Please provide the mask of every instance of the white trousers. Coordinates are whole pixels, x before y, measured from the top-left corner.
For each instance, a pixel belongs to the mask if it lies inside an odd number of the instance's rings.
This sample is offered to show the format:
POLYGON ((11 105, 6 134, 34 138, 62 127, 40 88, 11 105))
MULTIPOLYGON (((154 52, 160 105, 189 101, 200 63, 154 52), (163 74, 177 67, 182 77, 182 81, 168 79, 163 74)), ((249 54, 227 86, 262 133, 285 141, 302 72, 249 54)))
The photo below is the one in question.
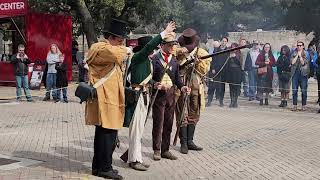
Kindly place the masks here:
POLYGON ((150 100, 148 95, 147 98, 147 105, 144 104, 144 101, 142 93, 141 94, 137 103, 133 117, 129 127, 129 145, 128 158, 128 162, 138 162, 142 163, 142 147, 141 141, 144 129, 144 126, 148 109, 148 105, 150 100))

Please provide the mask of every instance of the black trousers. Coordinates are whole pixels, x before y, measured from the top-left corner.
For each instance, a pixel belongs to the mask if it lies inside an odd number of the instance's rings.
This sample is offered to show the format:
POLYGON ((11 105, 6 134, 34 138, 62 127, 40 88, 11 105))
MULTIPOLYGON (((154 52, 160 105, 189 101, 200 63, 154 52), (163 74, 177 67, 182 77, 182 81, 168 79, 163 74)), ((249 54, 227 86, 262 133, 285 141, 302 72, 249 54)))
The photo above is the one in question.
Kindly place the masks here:
POLYGON ((100 170, 104 171, 108 171, 112 169, 112 156, 113 154, 116 141, 117 134, 117 130, 109 129, 104 128, 100 126, 96 126, 95 132, 94 143, 94 153, 92 165, 92 169, 100 170))

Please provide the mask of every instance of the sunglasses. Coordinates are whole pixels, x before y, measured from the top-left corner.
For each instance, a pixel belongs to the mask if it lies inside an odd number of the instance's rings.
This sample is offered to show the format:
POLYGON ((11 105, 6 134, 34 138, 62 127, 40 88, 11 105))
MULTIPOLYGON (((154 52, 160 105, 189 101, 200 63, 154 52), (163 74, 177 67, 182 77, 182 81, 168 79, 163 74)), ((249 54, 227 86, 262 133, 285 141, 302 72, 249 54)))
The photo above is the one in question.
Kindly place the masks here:
POLYGON ((302 47, 304 45, 297 45, 297 47, 302 47))

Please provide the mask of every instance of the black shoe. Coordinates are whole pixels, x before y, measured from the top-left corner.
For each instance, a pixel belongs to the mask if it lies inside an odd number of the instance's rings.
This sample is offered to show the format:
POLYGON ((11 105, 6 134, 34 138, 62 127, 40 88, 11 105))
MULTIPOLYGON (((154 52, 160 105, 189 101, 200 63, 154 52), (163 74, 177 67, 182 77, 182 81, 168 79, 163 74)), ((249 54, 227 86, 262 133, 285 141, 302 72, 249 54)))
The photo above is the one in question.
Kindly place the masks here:
POLYGON ((263 106, 263 99, 261 100, 260 101, 259 105, 262 106, 263 106))
POLYGON ((123 179, 123 177, 117 173, 116 174, 112 168, 111 170, 107 171, 98 171, 96 176, 101 177, 108 179, 121 180, 123 179))
MULTIPOLYGON (((98 170, 96 169, 92 169, 92 175, 97 176, 98 172, 98 170)), ((112 169, 113 172, 117 174, 118 174, 118 170, 114 169, 112 169)))
POLYGON ((284 107, 287 107, 287 101, 285 99, 284 103, 284 107))
POLYGON ((47 97, 44 97, 43 101, 47 101, 50 100, 50 97, 46 96, 47 97))
POLYGON ((221 107, 225 107, 224 106, 223 100, 220 100, 219 102, 219 106, 221 107))
POLYGON ((280 107, 284 107, 285 106, 285 102, 282 100, 280 105, 278 106, 280 107))
POLYGON ((265 99, 265 105, 269 105, 268 100, 269 99, 265 99))
POLYGON ((249 100, 247 101, 252 101, 256 99, 253 97, 249 97, 249 100))
POLYGON ((207 102, 206 105, 206 107, 210 107, 211 106, 211 102, 207 102))

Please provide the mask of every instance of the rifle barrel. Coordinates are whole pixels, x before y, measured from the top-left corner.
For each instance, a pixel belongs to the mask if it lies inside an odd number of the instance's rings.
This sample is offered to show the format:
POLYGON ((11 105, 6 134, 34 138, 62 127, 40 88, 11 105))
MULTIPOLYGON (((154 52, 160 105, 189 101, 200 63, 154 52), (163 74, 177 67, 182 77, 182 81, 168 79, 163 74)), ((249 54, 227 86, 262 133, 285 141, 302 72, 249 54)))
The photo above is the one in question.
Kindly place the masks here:
POLYGON ((253 45, 251 44, 247 44, 249 45, 241 46, 234 48, 228 49, 221 51, 211 54, 204 56, 198 58, 200 59, 205 59, 216 56, 222 54, 230 52, 237 50, 238 50, 251 47, 253 45))

